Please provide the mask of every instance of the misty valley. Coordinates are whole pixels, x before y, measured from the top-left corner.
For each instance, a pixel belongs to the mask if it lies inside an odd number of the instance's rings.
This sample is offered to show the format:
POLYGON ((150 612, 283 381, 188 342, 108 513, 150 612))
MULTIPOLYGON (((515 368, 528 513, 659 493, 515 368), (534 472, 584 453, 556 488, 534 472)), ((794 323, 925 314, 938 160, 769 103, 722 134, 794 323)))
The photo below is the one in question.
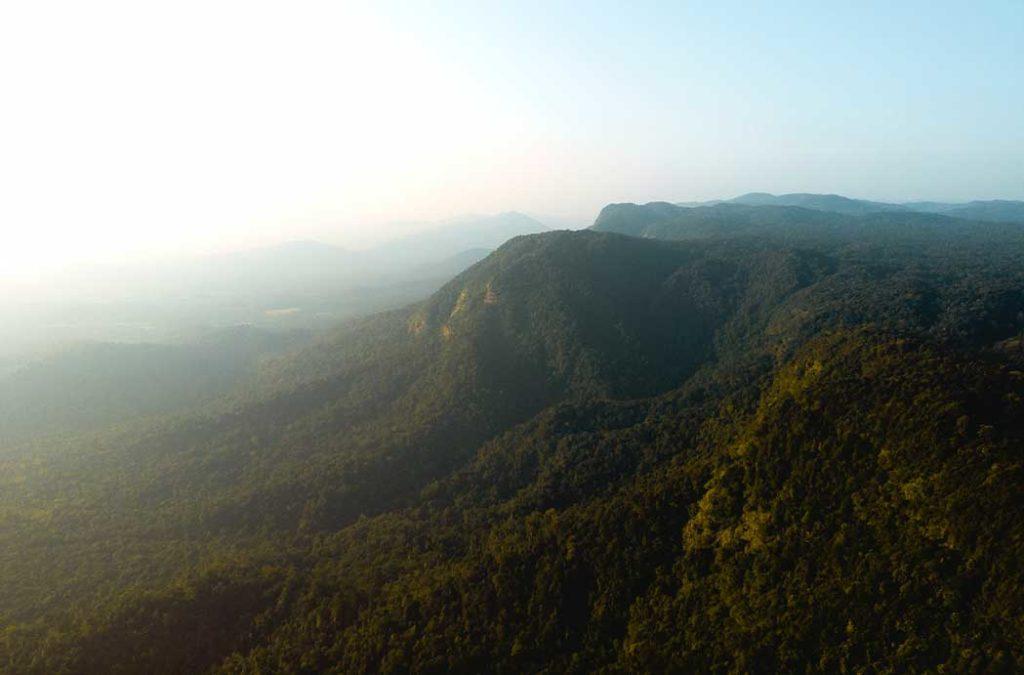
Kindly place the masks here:
POLYGON ((141 414, 169 413, 227 392, 255 374, 262 361, 309 343, 314 335, 348 318, 399 307, 423 298, 512 236, 546 230, 540 222, 516 212, 456 219, 366 250, 352 251, 312 241, 291 242, 276 246, 152 265, 97 267, 70 270, 50 284, 0 299, 0 311, 8 318, 0 333, 0 440, 33 434, 94 429, 141 414))
POLYGON ((1016 672, 1024 660, 1024 202, 886 203, 830 195, 754 193, 712 202, 610 204, 583 230, 558 229, 517 213, 461 219, 361 252, 305 241, 146 269, 115 269, 64 282, 61 303, 7 299, 0 380, 0 671, 13 673, 622 672, 1016 672))

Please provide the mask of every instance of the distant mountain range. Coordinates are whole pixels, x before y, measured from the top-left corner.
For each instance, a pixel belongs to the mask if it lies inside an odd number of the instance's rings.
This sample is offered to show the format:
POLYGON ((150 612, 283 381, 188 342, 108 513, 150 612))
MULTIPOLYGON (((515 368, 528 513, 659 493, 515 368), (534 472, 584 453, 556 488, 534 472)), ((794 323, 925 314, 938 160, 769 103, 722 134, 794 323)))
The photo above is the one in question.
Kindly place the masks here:
POLYGON ((295 241, 267 247, 163 263, 129 266, 98 266, 71 271, 34 296, 0 295, 0 309, 6 320, 0 324, 0 358, 80 341, 161 342, 188 340, 200 334, 246 323, 267 330, 322 329, 353 316, 394 308, 422 298, 514 236, 541 232, 548 228, 533 218, 514 212, 488 216, 465 217, 421 226, 421 231, 369 249, 355 251, 317 241, 295 241))
POLYGON ((384 265, 385 269, 404 268, 409 265, 433 264, 470 250, 493 250, 513 237, 548 231, 548 227, 532 217, 516 212, 508 212, 489 216, 466 216, 437 223, 411 234, 360 253, 370 265, 384 265))
POLYGON ((424 224, 415 232, 367 249, 353 250, 314 241, 295 241, 267 247, 209 257, 191 262, 196 271, 204 270, 203 282, 232 286, 239 282, 250 284, 256 283, 277 288, 311 284, 355 282, 361 285, 386 280, 407 280, 425 274, 442 274, 445 280, 465 268, 451 268, 467 261, 471 264, 513 237, 547 231, 547 227, 539 221, 516 211, 486 216, 466 216, 436 223, 424 224))
POLYGON ((336 290, 344 285, 365 286, 426 280, 425 275, 442 275, 430 280, 442 281, 462 270, 451 266, 476 260, 514 236, 547 231, 546 225, 515 211, 491 216, 469 216, 423 226, 416 232, 365 250, 352 250, 316 241, 293 241, 271 246, 194 259, 164 270, 160 282, 178 290, 200 288, 207 294, 232 293, 307 293, 327 287, 336 290))
POLYGON ((748 193, 731 199, 682 203, 676 205, 685 207, 710 206, 721 204, 735 204, 751 206, 788 206, 853 215, 861 215, 880 212, 905 212, 909 211, 942 214, 964 219, 998 222, 1024 222, 1024 201, 991 200, 962 203, 921 202, 889 203, 855 199, 833 194, 796 193, 779 195, 765 193, 748 193))
POLYGON ((907 210, 865 210, 859 214, 810 208, 799 206, 737 204, 730 201, 698 206, 683 206, 662 202, 643 204, 612 204, 604 207, 591 229, 640 237, 679 240, 746 236, 808 241, 820 244, 830 240, 865 243, 930 242, 926 235, 934 235, 936 241, 947 241, 949 237, 990 236, 994 241, 1006 238, 1016 241, 1022 232, 1020 224, 966 219, 949 214, 918 212, 907 210))

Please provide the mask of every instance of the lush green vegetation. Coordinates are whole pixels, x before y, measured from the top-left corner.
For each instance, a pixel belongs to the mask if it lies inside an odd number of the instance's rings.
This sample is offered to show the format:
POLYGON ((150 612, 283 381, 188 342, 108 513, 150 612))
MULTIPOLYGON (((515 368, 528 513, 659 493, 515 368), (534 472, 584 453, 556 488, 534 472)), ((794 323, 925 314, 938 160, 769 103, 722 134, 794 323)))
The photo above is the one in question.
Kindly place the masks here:
POLYGON ((303 351, 268 364, 247 390, 196 413, 124 427, 91 436, 6 448, 0 458, 0 652, 9 672, 650 671, 1014 670, 1024 663, 1022 444, 1024 440, 1024 232, 1012 225, 982 225, 922 214, 847 216, 781 207, 673 207, 609 207, 598 222, 599 231, 517 237, 419 305, 350 324, 303 351))

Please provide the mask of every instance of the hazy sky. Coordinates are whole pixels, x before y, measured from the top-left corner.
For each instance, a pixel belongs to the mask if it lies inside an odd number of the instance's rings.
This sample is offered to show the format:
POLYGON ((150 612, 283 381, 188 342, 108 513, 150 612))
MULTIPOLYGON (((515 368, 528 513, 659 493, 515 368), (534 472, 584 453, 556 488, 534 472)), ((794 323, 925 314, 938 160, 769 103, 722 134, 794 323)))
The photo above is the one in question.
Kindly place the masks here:
POLYGON ((461 213, 517 210, 587 221, 608 201, 696 200, 752 191, 827 191, 878 199, 1024 198, 1024 2, 628 2, 381 3, 73 1, 0 3, 0 276, 35 271, 48 264, 143 253, 219 249, 304 237, 356 244, 391 234, 390 221, 435 219, 461 213))

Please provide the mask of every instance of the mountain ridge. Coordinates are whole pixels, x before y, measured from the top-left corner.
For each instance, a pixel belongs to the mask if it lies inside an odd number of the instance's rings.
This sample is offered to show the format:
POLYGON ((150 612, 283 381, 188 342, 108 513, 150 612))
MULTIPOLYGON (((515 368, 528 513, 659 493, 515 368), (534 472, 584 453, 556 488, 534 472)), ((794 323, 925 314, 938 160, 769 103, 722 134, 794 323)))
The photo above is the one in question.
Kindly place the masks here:
POLYGON ((722 204, 739 204, 751 206, 791 206, 852 215, 863 215, 871 213, 912 211, 916 212, 942 214, 969 220, 1024 223, 1024 201, 1004 200, 977 200, 963 203, 922 201, 914 202, 881 202, 851 198, 836 194, 796 193, 776 195, 769 193, 751 192, 730 199, 680 203, 676 205, 688 207, 711 206, 722 204))
POLYGON ((1024 231, 1024 223, 1010 223, 969 220, 944 214, 881 211, 856 215, 793 206, 749 205, 722 203, 711 206, 682 207, 664 202, 654 202, 642 205, 627 203, 606 205, 590 229, 658 239, 696 240, 708 238, 765 237, 786 239, 793 242, 805 241, 816 246, 850 244, 856 242, 893 245, 901 243, 920 244, 930 247, 953 239, 978 242, 983 235, 998 240, 1017 242, 1024 231))

